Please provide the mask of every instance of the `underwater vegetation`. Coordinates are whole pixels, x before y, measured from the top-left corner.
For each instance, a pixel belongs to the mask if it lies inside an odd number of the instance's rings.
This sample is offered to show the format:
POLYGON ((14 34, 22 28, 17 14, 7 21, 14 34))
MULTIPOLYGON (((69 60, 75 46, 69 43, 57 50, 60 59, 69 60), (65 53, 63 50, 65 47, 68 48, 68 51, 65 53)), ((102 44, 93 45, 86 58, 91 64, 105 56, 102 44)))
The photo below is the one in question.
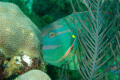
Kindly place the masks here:
MULTIPOLYGON (((43 24, 44 26, 53 22, 54 21, 66 16, 70 15, 72 12, 72 8, 70 2, 70 0, 33 0, 33 11, 38 15, 40 15, 38 16, 42 19, 40 24, 43 24)), ((76 9, 78 9, 77 6, 76 1, 74 0, 73 3, 74 4, 76 9)), ((83 9, 86 10, 87 8, 81 3, 79 4, 81 4, 83 9)))
MULTIPOLYGON (((120 2, 117 0, 110 1, 108 0, 104 0, 104 2, 101 1, 103 0, 80 0, 84 4, 85 4, 88 10, 89 14, 85 13, 87 12, 81 11, 84 13, 85 19, 81 18, 83 16, 76 12, 76 11, 73 4, 72 5, 72 0, 71 1, 71 2, 73 10, 73 17, 74 23, 77 28, 77 36, 82 47, 82 53, 80 48, 79 50, 78 48, 77 58, 79 63, 79 67, 76 66, 83 80, 97 80, 101 79, 106 80, 115 79, 115 80, 120 78, 119 73, 119 58, 117 58, 119 55, 119 39, 116 40, 115 36, 116 36, 118 32, 119 35, 119 30, 120 24, 119 19, 120 21, 120 17, 119 10, 120 12, 119 4, 120 2), (112 73, 112 75, 110 75, 110 74, 109 70, 113 70, 113 72, 118 71, 117 72, 117 75, 116 73, 112 73), (79 21, 77 22, 75 16, 77 16, 79 21), (78 24, 78 22, 82 25, 80 27, 78 24), (117 60, 116 66, 114 65, 113 65, 117 60), (112 49, 110 46, 111 43, 112 49), (109 76, 113 76, 111 77, 109 76)), ((79 9, 83 10, 79 4, 79 0, 77 0, 76 1, 78 4, 79 9)), ((76 62, 75 63, 77 66, 76 62)))
MULTIPOLYGON (((71 5, 69 0, 33 0, 33 11, 41 17, 45 15, 46 14, 55 18, 55 20, 56 20, 63 17, 68 15, 72 13, 71 5)), ((81 4, 84 9, 85 11, 86 9, 83 4, 81 4)), ((75 2, 75 0, 72 2, 76 5, 77 5, 75 2)), ((77 10, 78 8, 75 6, 75 7, 77 10)))

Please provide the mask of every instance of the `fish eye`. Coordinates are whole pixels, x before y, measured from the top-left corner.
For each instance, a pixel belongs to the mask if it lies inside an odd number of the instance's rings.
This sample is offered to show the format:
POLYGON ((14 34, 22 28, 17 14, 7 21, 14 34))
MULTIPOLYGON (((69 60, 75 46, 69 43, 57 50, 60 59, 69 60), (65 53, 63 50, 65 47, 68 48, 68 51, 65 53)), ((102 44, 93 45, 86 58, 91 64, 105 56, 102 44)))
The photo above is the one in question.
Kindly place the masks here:
POLYGON ((50 31, 48 34, 48 37, 53 38, 55 36, 55 32, 54 31, 50 31))

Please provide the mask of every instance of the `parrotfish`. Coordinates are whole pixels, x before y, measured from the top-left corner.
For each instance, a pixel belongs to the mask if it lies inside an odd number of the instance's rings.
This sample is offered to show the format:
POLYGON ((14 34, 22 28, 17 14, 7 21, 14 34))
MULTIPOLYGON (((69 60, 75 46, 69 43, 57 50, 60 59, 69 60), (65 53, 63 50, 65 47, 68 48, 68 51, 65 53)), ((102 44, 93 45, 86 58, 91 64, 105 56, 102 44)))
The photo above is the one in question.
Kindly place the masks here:
MULTIPOLYGON (((84 20, 84 22, 86 26, 90 26, 88 22, 88 20, 85 15, 84 13, 80 12, 76 15, 77 14, 72 14, 62 18, 42 28, 41 29, 43 44, 43 55, 44 61, 48 62, 50 64, 55 66, 60 67, 65 64, 65 63, 69 61, 69 62, 66 67, 68 69, 72 70, 76 70, 76 66, 79 67, 79 65, 77 59, 77 49, 81 49, 79 43, 78 37, 76 36, 78 36, 77 31, 78 33, 78 28, 81 29, 82 25, 79 21, 79 19, 80 18, 80 19, 84 20), (77 65, 75 65, 74 61, 75 59, 75 61, 77 65), (78 15, 80 17, 78 18, 78 15), (77 23, 74 23, 75 22, 77 23)), ((88 15, 91 15, 87 12, 84 12, 88 15)), ((81 50, 79 53, 79 55, 81 51, 82 52, 81 50)), ((91 29, 90 27, 89 29, 91 29)))
MULTIPOLYGON (((77 61, 76 51, 78 47, 78 42, 79 42, 77 38, 77 28, 74 23, 73 18, 73 14, 72 14, 70 15, 69 15, 58 20, 42 28, 41 30, 43 42, 43 51, 44 57, 43 55, 44 60, 50 64, 55 66, 60 67, 65 63, 68 61, 70 61, 67 66, 67 70, 69 68, 71 70, 75 70, 76 68, 75 63, 74 65, 74 60, 77 61)), ((84 15, 84 13, 78 13, 83 17, 80 18, 85 18, 85 17, 81 15, 84 15)), ((78 21, 78 19, 76 15, 75 18, 75 20, 78 21)), ((82 25, 78 23, 76 24, 80 26, 82 25)))

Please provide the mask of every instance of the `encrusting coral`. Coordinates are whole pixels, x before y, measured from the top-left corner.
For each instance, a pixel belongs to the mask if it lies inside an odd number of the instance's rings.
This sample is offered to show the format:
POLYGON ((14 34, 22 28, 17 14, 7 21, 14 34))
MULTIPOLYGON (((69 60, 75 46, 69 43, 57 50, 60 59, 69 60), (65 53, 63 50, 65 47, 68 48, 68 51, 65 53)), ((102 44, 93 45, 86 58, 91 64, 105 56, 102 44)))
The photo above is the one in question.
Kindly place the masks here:
POLYGON ((19 8, 19 7, 14 4, 5 2, 0 2, 0 68, 4 67, 3 73, 0 74, 0 78, 2 74, 7 75, 7 77, 8 77, 12 75, 17 72, 18 69, 20 73, 21 72, 25 72, 31 69, 36 68, 39 66, 41 69, 42 70, 44 70, 45 69, 41 67, 43 67, 45 66, 42 58, 42 42, 41 33, 40 31, 32 21, 25 15, 24 14, 19 8))
POLYGON ((51 80, 49 76, 45 73, 39 70, 31 70, 27 72, 15 79, 16 80, 51 80))

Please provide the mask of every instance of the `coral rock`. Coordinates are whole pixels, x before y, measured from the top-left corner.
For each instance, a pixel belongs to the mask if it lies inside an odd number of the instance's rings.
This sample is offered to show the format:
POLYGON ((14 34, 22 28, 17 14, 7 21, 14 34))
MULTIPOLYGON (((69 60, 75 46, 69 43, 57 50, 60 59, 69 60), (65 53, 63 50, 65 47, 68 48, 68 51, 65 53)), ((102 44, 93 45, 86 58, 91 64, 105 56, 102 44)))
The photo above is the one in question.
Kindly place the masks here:
MULTIPOLYGON (((8 58, 11 59, 11 60, 7 62, 7 69, 5 69, 5 72, 10 72, 6 74, 12 75, 14 68, 16 68, 16 66, 11 67, 12 69, 9 68, 9 66, 16 65, 14 64, 18 65, 18 61, 19 59, 19 64, 23 66, 25 65, 22 62, 24 61, 25 64, 25 61, 23 60, 20 60, 20 56, 22 55, 29 56, 26 58, 26 63, 28 64, 32 64, 33 61, 28 61, 28 60, 28 58, 30 58, 29 60, 35 60, 33 59, 38 58, 42 61, 40 61, 43 65, 42 56, 42 42, 41 33, 40 31, 32 21, 25 15, 24 14, 19 8, 19 7, 14 4, 5 2, 0 2, 0 55, 2 55, 5 57, 4 62, 5 64, 5 58, 7 60, 8 58), (18 59, 16 63, 15 60, 12 58, 16 58, 13 56, 19 56, 17 57, 18 59)), ((1 60, 3 60, 4 59, 0 59, 1 60)), ((0 61, 1 62, 3 61, 0 61)))
POLYGON ((39 70, 33 70, 29 71, 18 77, 16 80, 51 80, 49 76, 45 73, 39 70))
POLYGON ((42 40, 40 31, 39 30, 31 20, 30 22, 30 20, 27 16, 26 17, 23 13, 15 4, 10 3, 6 3, 0 2, 0 48, 2 49, 2 53, 7 57, 13 57, 13 56, 18 54, 23 51, 28 55, 33 58, 34 57, 39 57, 40 49, 40 44, 42 44, 42 40))

